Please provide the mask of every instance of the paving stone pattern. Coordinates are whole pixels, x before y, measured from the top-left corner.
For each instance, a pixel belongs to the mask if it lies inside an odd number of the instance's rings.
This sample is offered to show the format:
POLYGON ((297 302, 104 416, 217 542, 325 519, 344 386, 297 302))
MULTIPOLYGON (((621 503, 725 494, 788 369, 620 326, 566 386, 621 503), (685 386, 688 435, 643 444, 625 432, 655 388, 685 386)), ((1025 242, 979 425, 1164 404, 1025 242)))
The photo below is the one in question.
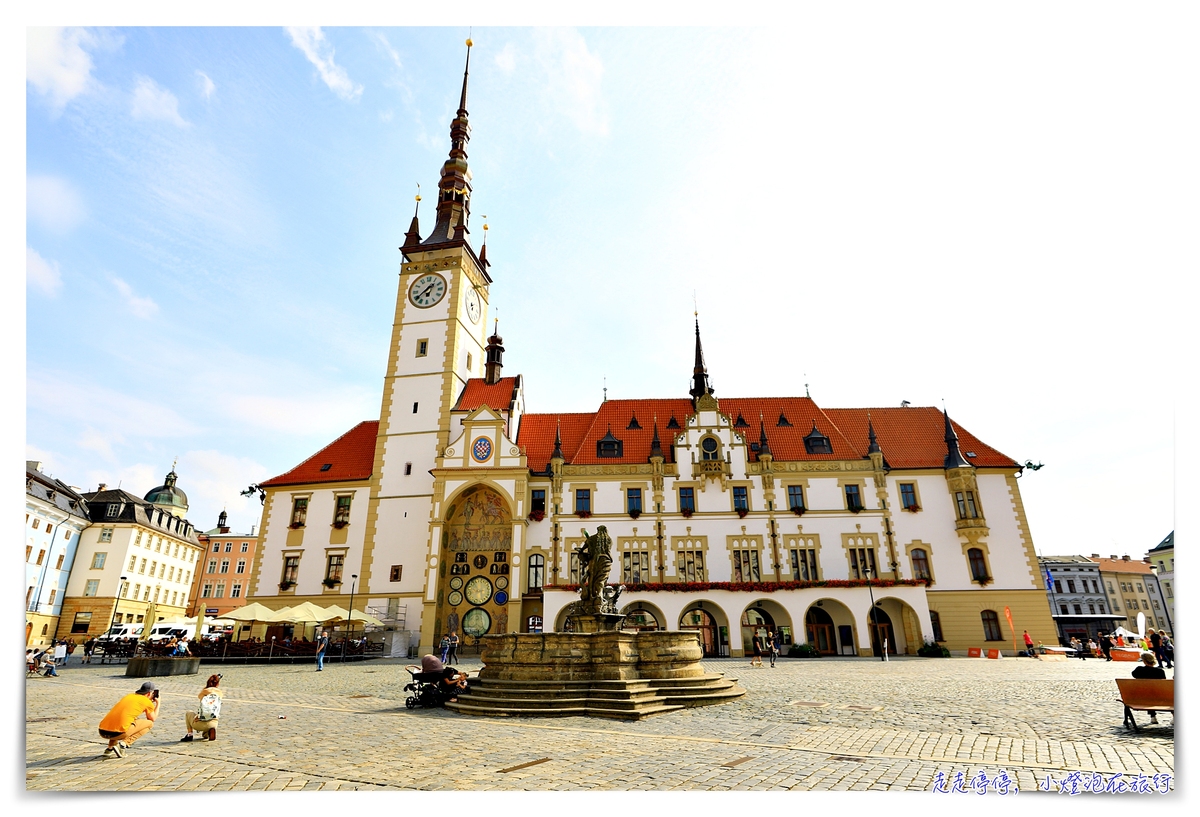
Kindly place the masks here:
MULTIPOLYGON (((443 790, 929 790, 938 773, 993 776, 1005 769, 1022 792, 1035 790, 1048 774, 1059 779, 1070 771, 1156 775, 1174 772, 1174 717, 1160 714, 1160 725, 1135 734, 1124 729, 1114 678, 1128 676, 1131 665, 1094 661, 1046 662, 1030 659, 828 659, 780 661, 777 667, 750 668, 744 660, 706 660, 706 669, 737 678, 749 693, 735 702, 677 712, 634 723, 584 718, 479 718, 435 710, 406 710, 404 659, 328 665, 322 674, 305 665, 203 667, 201 676, 157 678, 164 698, 158 724, 122 758, 104 759, 96 725, 111 705, 141 682, 123 677, 124 667, 70 665, 58 677, 26 680, 26 786, 28 790, 443 790), (218 740, 182 743, 184 710, 195 706, 202 681, 212 671, 224 671, 225 700, 218 740)), ((459 666, 477 671, 479 662, 466 659, 459 666)))

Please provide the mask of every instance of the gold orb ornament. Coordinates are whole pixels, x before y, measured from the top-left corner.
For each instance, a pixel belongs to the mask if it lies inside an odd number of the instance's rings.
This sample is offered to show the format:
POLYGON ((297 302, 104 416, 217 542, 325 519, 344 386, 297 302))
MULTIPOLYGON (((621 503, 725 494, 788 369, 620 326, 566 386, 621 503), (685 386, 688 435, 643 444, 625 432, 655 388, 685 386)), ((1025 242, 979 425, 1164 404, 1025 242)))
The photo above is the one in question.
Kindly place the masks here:
POLYGON ((468 38, 465 42, 468 48, 473 46, 473 42, 471 38, 468 38))

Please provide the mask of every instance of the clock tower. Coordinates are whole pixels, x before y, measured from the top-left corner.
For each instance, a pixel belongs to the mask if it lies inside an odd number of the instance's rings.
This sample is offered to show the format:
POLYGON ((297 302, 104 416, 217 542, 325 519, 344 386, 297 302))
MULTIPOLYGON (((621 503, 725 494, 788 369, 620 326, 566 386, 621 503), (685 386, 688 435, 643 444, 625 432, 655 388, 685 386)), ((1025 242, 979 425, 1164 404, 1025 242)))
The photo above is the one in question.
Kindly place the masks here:
MULTIPOLYGON (((392 332, 373 464, 361 582, 363 592, 373 596, 399 594, 415 601, 425 590, 430 558, 429 543, 435 460, 451 439, 451 408, 469 378, 480 376, 484 369, 486 312, 490 280, 485 250, 477 254, 467 239, 472 187, 466 149, 469 138, 467 95, 471 41, 467 40, 467 58, 459 107, 450 128, 451 148, 441 170, 434 228, 423 240, 416 213, 405 237, 392 332)), ((413 631, 420 626, 422 604, 407 604, 407 628, 413 631)))

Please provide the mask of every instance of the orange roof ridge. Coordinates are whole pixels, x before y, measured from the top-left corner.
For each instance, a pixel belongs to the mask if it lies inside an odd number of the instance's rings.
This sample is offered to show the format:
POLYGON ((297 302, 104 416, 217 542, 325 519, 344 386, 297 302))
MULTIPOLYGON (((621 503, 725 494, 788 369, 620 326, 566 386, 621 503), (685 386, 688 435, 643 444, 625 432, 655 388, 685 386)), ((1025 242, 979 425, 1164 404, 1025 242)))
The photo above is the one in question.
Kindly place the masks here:
POLYGON ((378 434, 379 420, 366 420, 359 423, 288 471, 258 484, 265 487, 281 485, 359 480, 370 477, 373 469, 375 444, 378 434), (334 466, 327 471, 318 470, 327 462, 334 466))

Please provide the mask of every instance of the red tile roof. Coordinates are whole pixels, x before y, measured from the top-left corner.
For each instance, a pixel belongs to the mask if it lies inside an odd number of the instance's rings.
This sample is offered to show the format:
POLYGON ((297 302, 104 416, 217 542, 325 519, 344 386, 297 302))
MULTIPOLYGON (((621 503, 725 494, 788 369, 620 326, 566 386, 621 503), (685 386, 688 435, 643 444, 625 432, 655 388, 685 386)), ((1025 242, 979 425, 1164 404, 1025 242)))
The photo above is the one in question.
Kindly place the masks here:
POLYGON ((483 378, 471 378, 467 382, 453 409, 457 411, 472 411, 484 405, 498 411, 510 411, 519 389, 520 375, 512 377, 502 377, 495 384, 487 385, 483 378))
POLYGON ((376 441, 378 434, 378 421, 363 421, 304 461, 287 472, 261 483, 263 487, 361 480, 369 478, 372 473, 376 441), (329 470, 321 471, 325 464, 330 464, 329 470))
POLYGON ((1092 557, 1090 561, 1097 563, 1102 571, 1110 572, 1129 573, 1149 574, 1153 572, 1151 566, 1139 560, 1130 559, 1129 561, 1122 559, 1100 558, 1092 557))
MULTIPOLYGON (((940 408, 930 407, 890 407, 878 408, 826 409, 825 413, 865 456, 868 446, 868 411, 879 444, 888 465, 895 469, 942 468, 947 451, 944 436, 944 417, 940 408)), ((1014 460, 981 441, 951 418, 951 423, 958 436, 960 450, 966 460, 976 467, 1018 467, 1014 460), (967 453, 975 453, 976 457, 968 457, 967 453)))
MULTIPOLYGON (((774 459, 784 461, 858 459, 867 456, 868 442, 867 414, 869 410, 879 443, 889 466, 896 469, 941 468, 946 455, 943 414, 937 407, 821 409, 810 398, 722 398, 719 407, 750 444, 760 441, 760 415, 774 459), (804 442, 814 426, 831 441, 832 454, 808 454, 804 442)), ((556 426, 561 422, 562 448, 566 463, 572 464, 648 463, 654 419, 657 415, 661 443, 667 462, 673 462, 671 445, 678 430, 665 427, 672 415, 683 425, 692 414, 691 400, 685 399, 612 400, 604 402, 596 413, 522 415, 517 443, 525 449, 531 471, 545 471, 552 453, 556 426), (620 459, 596 457, 596 444, 610 429, 623 443, 623 455, 620 459), (640 429, 627 428, 632 418, 636 416, 640 429)), ((1018 467, 1015 461, 984 443, 953 420, 962 453, 975 452, 976 456, 967 460, 977 467, 1018 467)))

